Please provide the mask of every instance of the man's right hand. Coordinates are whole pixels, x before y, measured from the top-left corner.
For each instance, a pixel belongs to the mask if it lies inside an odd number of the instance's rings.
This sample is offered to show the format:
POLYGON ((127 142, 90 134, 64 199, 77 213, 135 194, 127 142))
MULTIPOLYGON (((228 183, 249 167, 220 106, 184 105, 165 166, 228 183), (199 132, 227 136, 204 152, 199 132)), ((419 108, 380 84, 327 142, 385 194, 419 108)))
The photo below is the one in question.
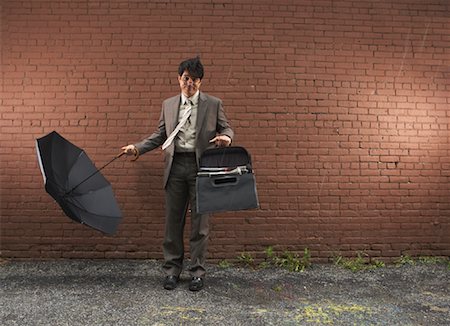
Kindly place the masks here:
POLYGON ((136 159, 139 155, 139 152, 135 145, 131 145, 133 144, 122 147, 123 153, 125 153, 127 155, 134 155, 136 159))

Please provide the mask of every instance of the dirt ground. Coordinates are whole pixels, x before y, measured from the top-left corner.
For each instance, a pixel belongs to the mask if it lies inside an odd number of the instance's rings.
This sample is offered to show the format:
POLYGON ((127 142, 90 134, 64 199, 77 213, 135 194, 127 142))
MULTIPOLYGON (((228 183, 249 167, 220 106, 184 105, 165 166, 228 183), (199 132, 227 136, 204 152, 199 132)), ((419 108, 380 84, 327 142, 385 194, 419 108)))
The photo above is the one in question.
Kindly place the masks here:
POLYGON ((255 269, 234 267, 226 268, 210 265, 205 287, 202 291, 195 293, 188 291, 189 277, 183 273, 181 283, 174 291, 163 290, 160 263, 155 261, 118 261, 68 260, 64 261, 3 261, 0 265, 0 315, 1 325, 259 325, 450 325, 450 269, 445 264, 421 264, 383 267, 368 271, 355 272, 333 265, 315 265, 303 272, 291 272, 278 268, 255 269))

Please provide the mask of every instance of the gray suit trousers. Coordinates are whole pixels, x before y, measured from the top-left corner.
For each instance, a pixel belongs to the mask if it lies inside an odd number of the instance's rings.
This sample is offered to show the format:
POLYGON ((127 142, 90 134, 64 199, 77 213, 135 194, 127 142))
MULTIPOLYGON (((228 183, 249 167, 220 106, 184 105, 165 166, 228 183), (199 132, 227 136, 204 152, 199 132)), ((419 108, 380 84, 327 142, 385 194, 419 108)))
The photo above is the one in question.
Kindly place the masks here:
POLYGON ((191 263, 188 269, 192 276, 203 277, 205 273, 205 265, 208 237, 209 239, 209 216, 206 214, 197 214, 196 209, 196 185, 197 163, 193 152, 192 155, 179 154, 175 154, 168 181, 166 187, 166 209, 165 236, 163 244, 163 250, 165 262, 163 266, 166 275, 173 275, 178 276, 182 272, 184 255, 184 243, 183 239, 184 229, 189 206, 191 210, 191 216, 190 251, 191 263))

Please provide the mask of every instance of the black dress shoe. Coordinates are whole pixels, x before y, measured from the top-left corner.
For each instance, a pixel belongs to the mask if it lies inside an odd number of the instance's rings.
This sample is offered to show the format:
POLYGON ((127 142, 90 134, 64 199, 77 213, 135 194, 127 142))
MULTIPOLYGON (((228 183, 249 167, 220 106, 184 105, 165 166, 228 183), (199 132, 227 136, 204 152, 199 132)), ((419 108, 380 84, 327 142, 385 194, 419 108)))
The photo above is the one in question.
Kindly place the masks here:
POLYGON ((204 286, 203 279, 199 277, 193 277, 191 280, 189 287, 189 290, 192 291, 200 291, 203 287, 204 286))
POLYGON ((164 289, 168 290, 172 290, 176 288, 179 280, 179 277, 172 275, 168 275, 170 276, 166 276, 164 283, 164 289))

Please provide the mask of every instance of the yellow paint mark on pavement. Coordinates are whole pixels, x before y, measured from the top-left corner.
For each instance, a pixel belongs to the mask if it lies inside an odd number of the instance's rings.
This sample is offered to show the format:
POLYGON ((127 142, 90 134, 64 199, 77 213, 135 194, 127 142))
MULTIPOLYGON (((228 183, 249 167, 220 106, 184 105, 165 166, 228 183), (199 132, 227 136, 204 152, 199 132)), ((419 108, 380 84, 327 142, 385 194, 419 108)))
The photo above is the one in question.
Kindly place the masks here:
POLYGON ((329 303, 323 304, 316 304, 306 305, 304 308, 296 309, 294 319, 297 322, 309 323, 314 324, 331 324, 338 318, 343 314, 351 314, 354 318, 356 320, 360 319, 366 315, 371 313, 371 309, 369 307, 353 304, 349 305, 329 303))
POLYGON ((431 311, 437 312, 448 313, 450 310, 449 308, 443 307, 434 306, 430 305, 429 307, 431 311))
POLYGON ((183 313, 188 312, 200 313, 204 313, 205 311, 205 309, 199 308, 183 307, 179 306, 165 306, 161 308, 161 310, 175 313, 179 312, 183 313))

